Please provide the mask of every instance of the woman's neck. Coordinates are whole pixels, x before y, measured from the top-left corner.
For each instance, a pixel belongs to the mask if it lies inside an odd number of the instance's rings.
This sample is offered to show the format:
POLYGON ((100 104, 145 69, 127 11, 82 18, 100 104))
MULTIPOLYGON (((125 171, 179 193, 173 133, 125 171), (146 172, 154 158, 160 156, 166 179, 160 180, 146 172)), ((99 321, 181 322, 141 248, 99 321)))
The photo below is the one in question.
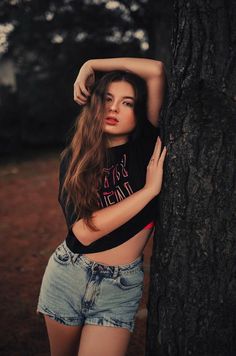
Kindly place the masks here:
POLYGON ((128 136, 123 137, 125 136, 119 137, 120 136, 113 137, 115 136, 109 137, 108 135, 108 147, 110 148, 122 145, 128 142, 128 136))

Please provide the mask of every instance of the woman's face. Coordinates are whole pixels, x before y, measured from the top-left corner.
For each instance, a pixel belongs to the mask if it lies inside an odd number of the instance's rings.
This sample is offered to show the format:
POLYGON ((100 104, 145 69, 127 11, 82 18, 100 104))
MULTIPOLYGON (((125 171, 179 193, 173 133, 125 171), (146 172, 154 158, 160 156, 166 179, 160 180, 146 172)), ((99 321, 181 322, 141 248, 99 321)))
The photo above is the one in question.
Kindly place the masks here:
POLYGON ((135 93, 132 85, 127 82, 123 81, 116 82, 109 83, 105 96, 105 107, 104 128, 104 132, 108 134, 109 146, 116 146, 124 143, 128 141, 128 136, 134 129, 136 125, 136 119, 134 111, 135 97, 135 93))

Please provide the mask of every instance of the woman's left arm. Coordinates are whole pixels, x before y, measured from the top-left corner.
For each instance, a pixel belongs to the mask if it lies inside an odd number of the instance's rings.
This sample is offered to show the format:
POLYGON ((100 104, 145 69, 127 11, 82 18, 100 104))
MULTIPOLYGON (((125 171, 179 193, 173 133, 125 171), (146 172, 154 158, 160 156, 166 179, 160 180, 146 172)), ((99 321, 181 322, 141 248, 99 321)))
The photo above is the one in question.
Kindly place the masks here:
POLYGON ((74 84, 74 99, 77 103, 82 105, 86 103, 86 98, 89 94, 89 87, 85 85, 87 80, 94 77, 94 71, 101 71, 107 72, 117 70, 130 71, 144 79, 146 81, 148 93, 148 100, 147 104, 148 116, 149 121, 155 126, 158 126, 159 113, 162 105, 165 87, 165 75, 164 64, 160 61, 143 58, 129 58, 126 57, 122 58, 91 59, 86 62, 82 66, 74 84))

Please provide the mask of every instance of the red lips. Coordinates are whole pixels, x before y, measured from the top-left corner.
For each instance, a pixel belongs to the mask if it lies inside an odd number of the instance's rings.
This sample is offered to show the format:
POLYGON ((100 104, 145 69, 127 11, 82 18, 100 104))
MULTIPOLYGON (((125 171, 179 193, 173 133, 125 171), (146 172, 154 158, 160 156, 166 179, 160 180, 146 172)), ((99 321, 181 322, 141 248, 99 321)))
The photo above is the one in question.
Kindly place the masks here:
POLYGON ((105 118, 106 123, 112 125, 116 125, 118 123, 118 119, 114 117, 109 117, 105 118))

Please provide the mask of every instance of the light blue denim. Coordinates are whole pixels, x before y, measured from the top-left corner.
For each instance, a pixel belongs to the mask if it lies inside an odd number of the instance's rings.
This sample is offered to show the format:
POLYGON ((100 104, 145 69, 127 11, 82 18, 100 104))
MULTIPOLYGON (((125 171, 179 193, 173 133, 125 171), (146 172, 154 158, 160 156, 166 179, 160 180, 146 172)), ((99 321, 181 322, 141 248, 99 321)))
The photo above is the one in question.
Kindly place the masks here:
POLYGON ((132 332, 134 328, 136 314, 142 294, 144 274, 143 269, 143 256, 141 256, 133 262, 125 265, 113 266, 104 265, 90 260, 83 255, 71 252, 64 241, 57 248, 50 258, 44 274, 38 302, 37 311, 44 314, 65 325, 76 326, 87 324, 126 328, 132 332))

